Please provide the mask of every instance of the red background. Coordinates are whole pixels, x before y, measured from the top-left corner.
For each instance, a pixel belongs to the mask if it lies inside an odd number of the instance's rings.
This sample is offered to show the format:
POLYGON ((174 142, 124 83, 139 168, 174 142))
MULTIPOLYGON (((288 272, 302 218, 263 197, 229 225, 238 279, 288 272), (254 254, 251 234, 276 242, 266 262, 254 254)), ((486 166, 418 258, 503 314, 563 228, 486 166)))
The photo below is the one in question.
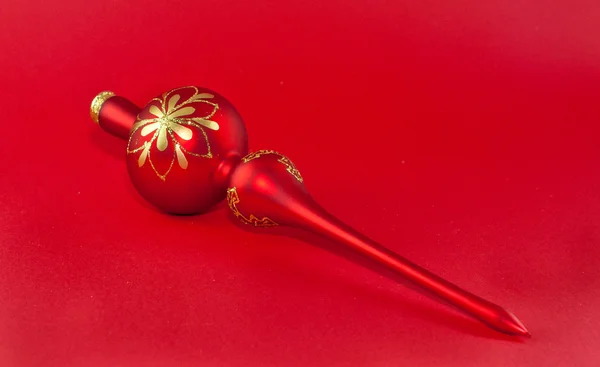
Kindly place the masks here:
POLYGON ((600 362, 600 266, 599 227, 600 7, 598 1, 387 1, 383 0, 291 1, 118 1, 9 1, 0 8, 0 114, 0 365, 5 366, 537 366, 597 366, 600 362), (252 149, 269 148, 286 153, 299 168, 312 195, 334 214, 417 263, 514 312, 534 335, 524 342, 514 341, 381 275, 298 238, 248 232, 234 225, 225 208, 198 217, 170 217, 149 208, 131 187, 124 163, 125 142, 104 134, 89 120, 89 104, 97 92, 108 88, 140 105, 167 89, 193 83, 221 92, 235 104, 247 123, 252 149))

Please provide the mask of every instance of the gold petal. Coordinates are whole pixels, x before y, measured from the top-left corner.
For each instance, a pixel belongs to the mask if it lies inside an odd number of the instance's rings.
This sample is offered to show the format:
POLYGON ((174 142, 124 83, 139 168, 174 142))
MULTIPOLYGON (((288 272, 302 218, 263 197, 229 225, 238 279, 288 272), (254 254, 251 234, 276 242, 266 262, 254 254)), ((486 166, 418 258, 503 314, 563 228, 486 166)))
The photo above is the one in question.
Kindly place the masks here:
POLYGON ((141 167, 143 166, 146 160, 149 150, 149 145, 147 142, 144 144, 144 148, 138 160, 138 166, 141 167))
POLYGON ((156 118, 151 118, 153 119, 142 119, 135 122, 131 128, 131 133, 135 132, 138 128, 146 124, 157 121, 156 120, 156 118))
POLYGON ((219 126, 217 122, 211 120, 207 120, 202 118, 192 118, 191 120, 208 128, 215 131, 219 130, 219 126))
POLYGON ((156 122, 147 125, 142 128, 141 133, 142 136, 146 136, 151 133, 158 129, 161 123, 160 122, 156 122))
POLYGON ((190 140, 192 137, 192 131, 190 128, 180 125, 176 123, 171 123, 173 124, 170 124, 171 129, 180 137, 185 140, 190 140))
POLYGON ((167 113, 168 115, 170 111, 172 111, 179 100, 180 99, 180 95, 178 94, 174 94, 169 100, 167 109, 167 113))
POLYGON ((183 169, 187 169, 188 165, 188 162, 183 152, 182 152, 179 144, 177 144, 175 148, 176 153, 179 166, 183 169))
POLYGON ((195 108, 191 107, 186 107, 179 109, 168 115, 171 117, 175 118, 177 117, 189 115, 195 112, 195 108))
POLYGON ((209 93, 201 93, 192 97, 192 100, 207 99, 215 98, 213 97, 215 96, 209 93))
POLYGON ((157 107, 153 105, 152 105, 149 110, 149 113, 160 118, 164 116, 163 112, 157 107))
POLYGON ((168 145, 168 141, 166 135, 167 135, 166 131, 166 127, 164 125, 160 127, 157 140, 157 147, 159 151, 163 151, 166 149, 168 145))

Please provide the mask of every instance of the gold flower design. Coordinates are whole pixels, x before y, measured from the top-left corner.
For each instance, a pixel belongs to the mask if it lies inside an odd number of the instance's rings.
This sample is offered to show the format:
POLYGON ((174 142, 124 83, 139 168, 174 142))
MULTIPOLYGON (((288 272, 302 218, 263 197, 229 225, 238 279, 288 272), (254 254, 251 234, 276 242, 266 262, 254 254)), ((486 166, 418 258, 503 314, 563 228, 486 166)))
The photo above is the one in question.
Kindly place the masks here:
POLYGON ((164 181, 174 165, 175 159, 182 169, 188 169, 188 161, 185 155, 207 158, 212 158, 211 148, 204 127, 215 131, 219 129, 219 124, 211 119, 216 113, 219 107, 217 103, 210 101, 215 96, 209 93, 199 93, 197 87, 185 87, 172 90, 150 101, 150 107, 144 115, 151 118, 143 118, 139 116, 131 131, 127 151, 128 155, 141 152, 138 159, 138 166, 142 167, 148 162, 157 175, 164 181), (192 140, 195 134, 201 134, 206 142, 206 153, 200 154, 185 149, 184 144, 192 140), (160 171, 152 160, 152 152, 159 154, 170 151, 172 149, 172 156, 169 167, 160 171), (198 112, 199 103, 208 108, 208 113, 203 115, 198 112), (189 94, 187 90, 193 90, 193 95, 180 103, 181 95, 189 94))

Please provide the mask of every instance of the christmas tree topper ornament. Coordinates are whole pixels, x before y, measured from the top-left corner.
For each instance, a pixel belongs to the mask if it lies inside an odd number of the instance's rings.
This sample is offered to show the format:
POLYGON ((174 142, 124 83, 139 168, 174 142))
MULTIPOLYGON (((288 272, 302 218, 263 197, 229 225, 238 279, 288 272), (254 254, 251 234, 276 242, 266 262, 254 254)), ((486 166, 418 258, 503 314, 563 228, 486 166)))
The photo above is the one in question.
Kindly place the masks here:
POLYGON ((126 159, 128 171, 134 186, 147 201, 164 212, 175 214, 194 214, 206 212, 225 198, 234 215, 243 223, 257 227, 289 226, 304 229, 338 242, 390 269, 498 331, 511 335, 530 336, 526 328, 514 315, 503 308, 466 291, 411 262, 346 225, 323 209, 307 192, 302 175, 289 158, 273 150, 261 150, 249 154, 246 129, 242 119, 231 103, 215 92, 199 87, 189 86, 170 90, 152 99, 142 108, 111 92, 102 92, 92 101, 90 114, 93 121, 110 134, 127 140, 126 159))

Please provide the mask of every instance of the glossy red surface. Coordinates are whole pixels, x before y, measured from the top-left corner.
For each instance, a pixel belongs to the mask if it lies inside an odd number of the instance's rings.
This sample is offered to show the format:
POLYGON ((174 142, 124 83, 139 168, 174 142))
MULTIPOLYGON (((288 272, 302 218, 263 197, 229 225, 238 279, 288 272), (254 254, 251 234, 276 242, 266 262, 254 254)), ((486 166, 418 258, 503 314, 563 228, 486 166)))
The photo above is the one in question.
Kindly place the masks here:
POLYGON ((305 230, 324 237, 332 241, 347 252, 351 251, 373 261, 375 266, 388 269, 403 280, 418 286, 420 291, 437 296, 441 300, 454 306, 461 311, 483 322, 492 328, 508 335, 529 337, 530 333, 515 315, 492 303, 475 295, 415 264, 409 260, 372 240, 329 213, 311 198, 303 184, 303 178, 293 163, 286 157, 277 152, 269 151, 259 151, 249 155, 233 170, 227 199, 233 214, 245 224, 257 227, 267 227, 289 226, 305 230))
POLYGON ((307 366, 384 365, 450 366, 597 366, 600 321, 600 190, 599 110, 600 84, 599 3, 585 0, 545 2, 523 1, 261 1, 148 2, 119 0, 111 2, 11 2, 0 11, 0 70, 2 125, 0 173, 0 365, 13 366, 307 366), (152 209, 133 189, 123 161, 123 141, 106 134, 89 120, 88 105, 97 92, 108 88, 142 106, 156 93, 192 83, 219 91, 235 105, 247 124, 251 150, 266 148, 284 152, 298 166, 313 197, 336 216, 382 244, 451 281, 516 313, 534 337, 518 343, 382 275, 325 249, 332 244, 296 233, 251 234, 228 216, 226 206, 201 216, 169 216, 152 209))
POLYGON ((139 113, 139 118, 131 128, 127 145, 126 161, 129 175, 135 187, 148 202, 160 210, 172 214, 193 214, 204 213, 211 210, 225 198, 227 185, 217 174, 224 161, 239 159, 248 153, 248 138, 243 120, 235 108, 224 97, 213 91, 193 86, 181 86, 165 92, 160 96, 151 100, 139 113))
POLYGON ((100 109, 98 115, 98 125, 106 132, 116 137, 126 140, 129 138, 129 134, 133 125, 134 124, 141 109, 124 97, 115 95, 109 98, 100 105, 100 109))

